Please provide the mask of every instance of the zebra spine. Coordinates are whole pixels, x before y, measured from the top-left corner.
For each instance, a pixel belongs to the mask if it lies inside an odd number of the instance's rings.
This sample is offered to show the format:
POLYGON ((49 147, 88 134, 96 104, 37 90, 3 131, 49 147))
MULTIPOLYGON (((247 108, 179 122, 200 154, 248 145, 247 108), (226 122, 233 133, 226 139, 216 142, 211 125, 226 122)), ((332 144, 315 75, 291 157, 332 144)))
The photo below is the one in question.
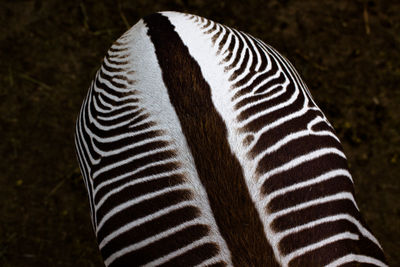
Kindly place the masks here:
POLYGON ((355 202, 352 181, 340 143, 327 119, 315 103, 307 87, 291 64, 274 49, 250 35, 194 15, 172 12, 159 12, 141 20, 112 45, 86 96, 77 121, 76 134, 77 154, 89 197, 93 225, 106 266, 136 265, 155 266, 319 266, 323 265, 334 266, 355 262, 386 266, 381 246, 365 225, 355 202))

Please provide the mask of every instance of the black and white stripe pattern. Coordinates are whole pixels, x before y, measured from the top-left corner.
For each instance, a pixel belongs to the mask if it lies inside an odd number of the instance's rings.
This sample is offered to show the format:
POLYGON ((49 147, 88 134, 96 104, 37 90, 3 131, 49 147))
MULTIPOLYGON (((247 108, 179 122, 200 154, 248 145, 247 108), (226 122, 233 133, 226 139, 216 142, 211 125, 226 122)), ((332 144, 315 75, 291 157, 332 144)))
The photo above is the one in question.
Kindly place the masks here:
POLYGON ((93 221, 101 252, 107 266, 134 265, 146 264, 150 266, 167 263, 171 266, 189 259, 194 263, 216 263, 222 261, 230 262, 220 255, 226 246, 220 236, 208 206, 206 194, 196 179, 197 175, 189 152, 185 150, 185 140, 179 130, 180 126, 168 104, 166 92, 154 93, 145 90, 161 90, 162 82, 160 74, 154 71, 148 81, 136 79, 145 73, 148 64, 156 64, 155 55, 137 54, 134 53, 146 45, 145 40, 135 41, 139 34, 145 37, 144 25, 139 25, 128 32, 111 47, 91 87, 83 105, 77 123, 76 143, 81 167, 89 195, 93 221), (145 59, 154 62, 141 63, 141 56, 149 56, 145 59), (147 82, 156 84, 153 88, 145 88, 147 82), (160 118, 160 114, 166 115, 165 119, 160 118))
POLYGON ((290 63, 271 47, 249 35, 197 16, 172 12, 163 12, 146 17, 140 21, 110 48, 84 102, 77 122, 76 144, 80 166, 88 192, 94 227, 106 266, 232 266, 325 266, 336 266, 353 263, 387 266, 379 243, 365 226, 354 199, 352 179, 340 143, 328 121, 313 100, 306 86, 290 63))

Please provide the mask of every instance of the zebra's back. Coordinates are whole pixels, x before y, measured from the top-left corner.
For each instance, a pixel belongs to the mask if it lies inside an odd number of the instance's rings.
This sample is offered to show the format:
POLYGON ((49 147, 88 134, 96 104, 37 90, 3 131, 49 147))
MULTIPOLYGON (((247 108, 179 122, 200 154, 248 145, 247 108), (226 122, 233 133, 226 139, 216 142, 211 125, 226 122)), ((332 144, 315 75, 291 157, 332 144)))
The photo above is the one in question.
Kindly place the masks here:
POLYGON ((313 100, 306 86, 289 62, 271 47, 249 35, 197 16, 173 12, 161 12, 149 16, 141 20, 112 45, 83 102, 76 129, 76 144, 80 166, 88 192, 94 229, 106 266, 280 266, 335 266, 351 263, 358 263, 385 266, 383 253, 378 242, 365 225, 354 199, 353 184, 340 143, 328 121, 313 100))

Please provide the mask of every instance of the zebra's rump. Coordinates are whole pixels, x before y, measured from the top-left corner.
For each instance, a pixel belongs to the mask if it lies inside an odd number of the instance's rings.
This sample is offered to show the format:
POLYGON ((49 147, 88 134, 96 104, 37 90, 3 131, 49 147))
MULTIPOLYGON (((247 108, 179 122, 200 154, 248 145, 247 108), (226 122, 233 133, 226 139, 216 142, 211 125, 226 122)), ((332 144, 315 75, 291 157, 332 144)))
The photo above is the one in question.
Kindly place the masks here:
POLYGON ((340 143, 327 119, 314 102, 306 86, 290 63, 271 47, 250 35, 197 16, 173 12, 162 12, 148 16, 141 20, 112 45, 94 79, 82 106, 76 127, 76 143, 78 158, 89 197, 93 225, 106 266, 316 266, 360 263, 385 266, 383 253, 378 242, 365 226, 354 199, 353 184, 340 143))

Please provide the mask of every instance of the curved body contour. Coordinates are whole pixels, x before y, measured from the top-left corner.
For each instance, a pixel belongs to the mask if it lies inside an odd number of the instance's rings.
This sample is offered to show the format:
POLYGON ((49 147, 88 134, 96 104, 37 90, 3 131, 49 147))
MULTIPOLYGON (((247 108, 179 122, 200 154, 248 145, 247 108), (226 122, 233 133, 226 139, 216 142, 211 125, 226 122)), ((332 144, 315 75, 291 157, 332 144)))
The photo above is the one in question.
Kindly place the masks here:
POLYGON ((364 223, 354 199, 353 184, 340 143, 327 119, 314 102, 306 86, 290 63, 271 47, 250 35, 197 16, 173 12, 162 12, 148 16, 141 20, 112 45, 88 92, 77 121, 76 136, 77 154, 89 197, 93 225, 106 266, 337 266, 349 264, 368 264, 374 266, 385 266, 385 260, 380 245, 364 223))

